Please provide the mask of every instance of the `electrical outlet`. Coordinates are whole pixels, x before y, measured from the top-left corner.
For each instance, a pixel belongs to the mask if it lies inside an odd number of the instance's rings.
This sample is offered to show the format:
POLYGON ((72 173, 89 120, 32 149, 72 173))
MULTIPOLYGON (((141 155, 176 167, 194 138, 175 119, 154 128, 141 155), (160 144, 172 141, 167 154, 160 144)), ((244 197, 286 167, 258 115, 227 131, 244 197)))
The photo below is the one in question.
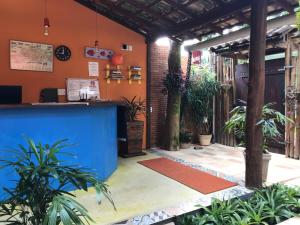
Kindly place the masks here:
POLYGON ((122 44, 122 50, 127 51, 133 51, 133 46, 131 45, 126 44, 122 44))

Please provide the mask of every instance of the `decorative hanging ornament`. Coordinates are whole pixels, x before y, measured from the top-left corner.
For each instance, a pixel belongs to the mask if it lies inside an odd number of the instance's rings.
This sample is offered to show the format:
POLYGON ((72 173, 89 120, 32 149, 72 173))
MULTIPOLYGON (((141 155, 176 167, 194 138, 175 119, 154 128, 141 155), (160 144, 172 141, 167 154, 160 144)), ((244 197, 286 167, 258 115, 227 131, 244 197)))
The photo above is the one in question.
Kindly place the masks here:
POLYGON ((43 27, 44 25, 44 35, 47 36, 49 35, 49 30, 50 24, 49 20, 47 16, 47 0, 45 0, 45 12, 44 23, 43 27))
POLYGON ((44 19, 44 35, 47 36, 49 35, 49 31, 50 23, 48 18, 46 16, 44 19))
POLYGON ((96 21, 94 22, 96 22, 95 26, 96 30, 95 31, 96 37, 94 45, 97 50, 99 48, 98 33, 98 9, 96 1, 94 2, 96 9, 96 21))

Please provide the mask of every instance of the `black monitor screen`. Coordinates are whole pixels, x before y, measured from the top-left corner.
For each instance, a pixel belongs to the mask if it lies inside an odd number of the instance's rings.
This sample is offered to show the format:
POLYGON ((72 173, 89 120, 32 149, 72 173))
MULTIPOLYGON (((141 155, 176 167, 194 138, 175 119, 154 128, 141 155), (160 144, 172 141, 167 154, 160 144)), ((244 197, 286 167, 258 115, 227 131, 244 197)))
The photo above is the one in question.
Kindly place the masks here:
POLYGON ((22 102, 22 86, 4 86, 0 85, 0 104, 21 104, 22 102))

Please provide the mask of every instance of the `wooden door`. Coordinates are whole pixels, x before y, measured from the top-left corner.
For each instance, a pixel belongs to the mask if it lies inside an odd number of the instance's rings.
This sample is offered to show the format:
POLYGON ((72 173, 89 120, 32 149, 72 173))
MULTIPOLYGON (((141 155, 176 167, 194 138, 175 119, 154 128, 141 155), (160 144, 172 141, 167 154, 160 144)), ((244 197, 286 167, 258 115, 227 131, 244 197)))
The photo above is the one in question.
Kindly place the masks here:
MULTIPOLYGON (((282 69, 285 64, 285 59, 277 59, 275 60, 266 61, 266 72, 265 95, 265 104, 273 102, 275 103, 274 108, 284 114, 285 113, 284 102, 284 93, 285 81, 284 77, 285 75, 282 69)), ((242 100, 246 102, 247 101, 249 72, 248 71, 248 64, 242 64, 236 66, 236 98, 242 100)), ((284 144, 272 143, 269 149, 273 152, 284 154, 285 150, 284 149, 284 144)), ((281 130, 284 134, 284 127, 280 127, 281 130)), ((283 136, 282 142, 285 140, 283 136)))

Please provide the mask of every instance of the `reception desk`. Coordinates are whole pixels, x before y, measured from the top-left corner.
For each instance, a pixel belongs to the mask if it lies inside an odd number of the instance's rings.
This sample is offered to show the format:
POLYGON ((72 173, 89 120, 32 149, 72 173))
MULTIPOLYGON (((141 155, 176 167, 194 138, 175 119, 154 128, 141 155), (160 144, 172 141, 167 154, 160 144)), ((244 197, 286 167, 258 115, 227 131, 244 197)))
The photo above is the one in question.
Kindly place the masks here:
MULTIPOLYGON (((0 106, 0 125, 1 129, 0 136, 0 157, 3 159, 11 157, 13 153, 10 150, 18 148, 18 144, 26 144, 26 137, 31 138, 36 142, 40 142, 44 144, 51 144, 59 140, 66 139, 73 145, 63 150, 63 152, 71 153, 75 156, 60 155, 62 159, 66 160, 66 164, 72 165, 76 164, 84 167, 93 169, 100 179, 105 180, 116 170, 117 166, 117 104, 113 102, 100 102, 91 104, 39 104, 34 105, 30 104, 5 106, 0 106)), ((0 190, 4 186, 11 186, 14 176, 10 170, 0 170, 0 190)))

